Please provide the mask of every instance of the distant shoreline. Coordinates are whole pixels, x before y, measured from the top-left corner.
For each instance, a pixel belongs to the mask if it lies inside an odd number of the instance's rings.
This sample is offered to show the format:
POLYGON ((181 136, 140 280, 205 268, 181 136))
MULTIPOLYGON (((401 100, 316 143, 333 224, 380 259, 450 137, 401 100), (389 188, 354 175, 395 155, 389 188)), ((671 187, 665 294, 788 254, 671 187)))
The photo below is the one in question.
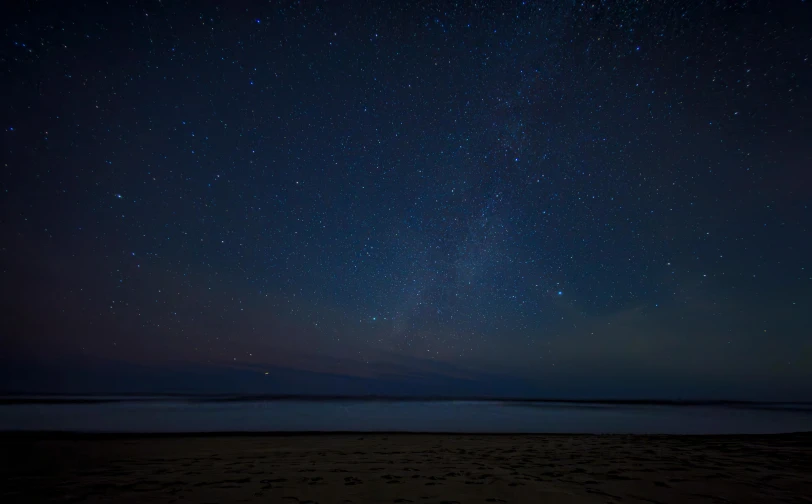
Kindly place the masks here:
POLYGON ((665 434, 625 433, 577 433, 539 432, 535 433, 519 432, 453 432, 393 431, 222 431, 200 432, 101 432, 0 430, 0 441, 23 441, 38 440, 59 441, 104 440, 168 439, 179 438, 244 438, 313 437, 389 436, 396 437, 404 436, 411 437, 511 437, 600 438, 632 438, 665 439, 678 438, 688 440, 694 438, 709 441, 716 439, 727 441, 744 440, 754 441, 763 438, 770 440, 800 440, 812 442, 812 430, 786 433, 760 434, 665 434))
POLYGON ((631 399, 566 399, 544 398, 488 397, 419 396, 349 395, 261 394, 214 394, 150 393, 100 394, 34 393, 12 392, 0 394, 0 405, 45 404, 94 404, 124 402, 159 402, 163 401, 206 402, 256 402, 289 401, 335 402, 342 401, 365 402, 492 402, 529 404, 618 405, 704 406, 733 406, 757 408, 812 410, 812 401, 754 401, 718 399, 714 400, 631 399))

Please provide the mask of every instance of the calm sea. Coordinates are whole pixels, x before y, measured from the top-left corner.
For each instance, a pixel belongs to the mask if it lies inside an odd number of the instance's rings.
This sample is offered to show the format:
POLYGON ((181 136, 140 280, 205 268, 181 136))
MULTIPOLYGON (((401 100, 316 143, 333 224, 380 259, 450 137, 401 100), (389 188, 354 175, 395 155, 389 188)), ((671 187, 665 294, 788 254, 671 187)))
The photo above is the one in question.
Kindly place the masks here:
POLYGON ((0 396, 0 430, 44 430, 105 432, 314 431, 510 432, 523 433, 636 433, 705 434, 780 433, 812 430, 812 403, 714 403, 692 404, 483 401, 449 400, 329 400, 126 396, 88 397, 0 396))

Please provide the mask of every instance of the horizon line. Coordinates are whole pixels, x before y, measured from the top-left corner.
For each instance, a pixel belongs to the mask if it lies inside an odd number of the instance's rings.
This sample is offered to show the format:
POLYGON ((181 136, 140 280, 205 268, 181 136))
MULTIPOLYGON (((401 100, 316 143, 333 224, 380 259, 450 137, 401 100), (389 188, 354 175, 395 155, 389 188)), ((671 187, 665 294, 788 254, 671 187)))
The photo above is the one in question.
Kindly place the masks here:
POLYGON ((238 402, 259 401, 340 401, 344 400, 392 402, 398 401, 413 402, 468 401, 489 402, 594 404, 636 405, 746 405, 812 405, 811 400, 747 400, 725 399, 676 399, 654 398, 565 398, 541 397, 477 396, 363 394, 259 394, 180 392, 133 392, 115 393, 95 392, 85 393, 4 391, 0 395, 0 405, 21 404, 73 404, 156 400, 156 398, 184 398, 199 402, 238 402), (56 396, 49 399, 42 396, 56 396))

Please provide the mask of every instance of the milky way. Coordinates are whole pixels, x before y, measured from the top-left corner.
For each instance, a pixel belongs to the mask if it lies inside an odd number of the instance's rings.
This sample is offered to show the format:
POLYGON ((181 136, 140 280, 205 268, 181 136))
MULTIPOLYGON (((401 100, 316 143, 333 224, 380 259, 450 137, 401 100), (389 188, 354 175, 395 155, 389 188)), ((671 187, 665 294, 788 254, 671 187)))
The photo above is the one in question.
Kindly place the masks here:
POLYGON ((83 356, 157 364, 194 362, 262 371, 273 365, 356 373, 365 366, 406 373, 425 367, 505 374, 540 383, 551 377, 697 379, 723 384, 780 383, 786 387, 812 379, 810 186, 810 7, 805 2, 517 2, 475 6, 447 3, 282 3, 250 8, 166 1, 72 7, 19 6, 3 23, 3 240, 4 311, 14 320, 3 345, 20 358, 83 356))

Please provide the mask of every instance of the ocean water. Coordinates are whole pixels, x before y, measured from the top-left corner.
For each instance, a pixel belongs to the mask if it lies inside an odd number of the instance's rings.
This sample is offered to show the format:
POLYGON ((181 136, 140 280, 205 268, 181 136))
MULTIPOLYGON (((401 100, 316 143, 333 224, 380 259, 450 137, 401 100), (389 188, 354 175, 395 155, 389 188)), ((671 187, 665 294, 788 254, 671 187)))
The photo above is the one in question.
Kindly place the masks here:
POLYGON ((731 434, 800 432, 812 430, 812 405, 805 403, 704 403, 694 404, 587 402, 556 402, 436 400, 367 400, 333 399, 328 400, 176 397, 121 396, 0 397, 0 430, 27 430, 105 432, 365 431, 565 433, 731 434))

